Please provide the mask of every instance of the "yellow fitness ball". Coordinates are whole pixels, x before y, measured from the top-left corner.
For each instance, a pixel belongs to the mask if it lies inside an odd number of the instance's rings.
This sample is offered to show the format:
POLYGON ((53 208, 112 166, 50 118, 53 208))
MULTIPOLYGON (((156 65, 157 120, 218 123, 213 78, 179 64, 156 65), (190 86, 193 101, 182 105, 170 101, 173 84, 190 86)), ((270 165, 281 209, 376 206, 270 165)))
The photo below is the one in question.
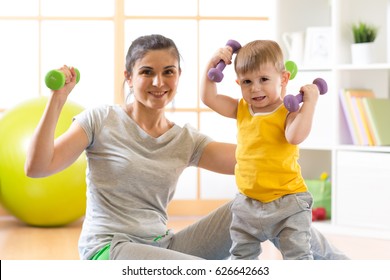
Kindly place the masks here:
MULTIPOLYGON (((47 97, 41 97, 24 102, 5 112, 0 119, 0 202, 8 212, 27 224, 34 226, 41 226, 45 227, 66 225, 80 218, 85 214, 86 200, 86 186, 85 179, 86 159, 83 153, 78 160, 66 169, 54 175, 43 178, 30 178, 25 175, 24 169, 27 147, 34 131, 39 122, 47 102, 47 97)), ((71 102, 67 102, 62 110, 55 133, 56 137, 66 131, 72 122, 72 118, 83 110, 81 106, 71 102)))

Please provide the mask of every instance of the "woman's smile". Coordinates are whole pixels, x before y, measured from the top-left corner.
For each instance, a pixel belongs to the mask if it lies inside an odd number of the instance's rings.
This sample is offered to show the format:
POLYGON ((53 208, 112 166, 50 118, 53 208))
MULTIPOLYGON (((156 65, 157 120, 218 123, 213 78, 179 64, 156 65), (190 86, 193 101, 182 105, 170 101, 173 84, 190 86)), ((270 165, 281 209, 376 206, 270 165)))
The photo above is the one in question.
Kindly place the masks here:
POLYGON ((157 98, 161 98, 167 94, 169 92, 167 91, 149 91, 149 95, 150 93, 153 97, 157 98))

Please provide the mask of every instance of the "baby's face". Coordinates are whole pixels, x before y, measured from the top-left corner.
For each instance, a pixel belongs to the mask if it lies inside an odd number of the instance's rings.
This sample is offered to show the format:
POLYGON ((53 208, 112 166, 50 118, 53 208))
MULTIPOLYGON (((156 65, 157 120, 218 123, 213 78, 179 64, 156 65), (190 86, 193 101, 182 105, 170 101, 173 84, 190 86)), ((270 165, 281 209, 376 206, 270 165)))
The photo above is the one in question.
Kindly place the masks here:
POLYGON ((254 113, 263 112, 272 112, 283 103, 282 94, 285 80, 284 73, 279 73, 273 64, 268 63, 260 66, 258 70, 239 75, 237 81, 241 88, 242 95, 245 101, 250 104, 254 113))

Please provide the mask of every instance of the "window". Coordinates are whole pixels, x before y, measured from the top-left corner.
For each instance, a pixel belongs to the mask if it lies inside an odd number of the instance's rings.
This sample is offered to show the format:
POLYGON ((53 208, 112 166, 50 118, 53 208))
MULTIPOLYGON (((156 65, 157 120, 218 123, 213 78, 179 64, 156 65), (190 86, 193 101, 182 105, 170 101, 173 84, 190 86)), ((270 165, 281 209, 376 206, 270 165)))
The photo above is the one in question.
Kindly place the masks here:
POLYGON ((50 93, 43 81, 46 73, 65 64, 76 67, 81 71, 80 83, 69 97, 74 101, 86 107, 112 102, 114 82, 113 76, 114 68, 114 17, 115 0, 70 0, 65 3, 59 0, 0 0, 0 60, 2 65, 0 73, 2 87, 0 97, 0 109, 8 109, 24 100, 50 93))
MULTIPOLYGON (((146 2, 131 0, 69 0, 65 2, 58 0, 0 0, 0 59, 2 66, 0 70, 1 87, 0 100, 0 110, 4 110, 13 106, 24 100, 50 93, 43 81, 46 73, 65 64, 77 67, 81 73, 81 80, 69 98, 86 107, 91 107, 105 103, 116 103, 123 102, 123 76, 125 56, 131 41, 141 35, 159 33, 171 38, 175 41, 182 55, 182 74, 176 100, 167 107, 167 115, 178 124, 189 123, 219 141, 235 142, 235 121, 227 119, 212 112, 202 104, 199 98, 199 76, 204 70, 204 66, 212 54, 230 39, 234 39, 243 44, 252 40, 264 38, 275 39, 275 24, 273 23, 276 5, 273 1, 261 0, 241 0, 239 5, 234 0, 150 0, 146 2)), ((192 168, 185 171, 180 181, 176 195, 176 199, 228 199, 234 196, 236 189, 233 176, 226 177, 192 168)), ((232 67, 228 66, 224 71, 224 82, 218 85, 220 90, 238 98, 240 94, 232 67)))

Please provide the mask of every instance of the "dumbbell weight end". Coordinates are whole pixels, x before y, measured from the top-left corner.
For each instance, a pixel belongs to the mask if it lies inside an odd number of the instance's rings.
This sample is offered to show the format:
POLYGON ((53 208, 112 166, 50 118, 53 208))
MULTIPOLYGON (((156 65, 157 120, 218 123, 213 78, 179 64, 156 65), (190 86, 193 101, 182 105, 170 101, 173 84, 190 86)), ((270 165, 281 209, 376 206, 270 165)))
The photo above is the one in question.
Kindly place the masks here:
MULTIPOLYGON (((58 70, 52 70, 48 72, 45 77, 45 83, 47 87, 53 90, 58 90, 62 88, 65 84, 65 79, 66 81, 65 75, 62 71, 58 70)), ((74 69, 76 73, 76 83, 78 83, 80 79, 80 73, 78 69, 76 68, 74 68, 74 69)))

